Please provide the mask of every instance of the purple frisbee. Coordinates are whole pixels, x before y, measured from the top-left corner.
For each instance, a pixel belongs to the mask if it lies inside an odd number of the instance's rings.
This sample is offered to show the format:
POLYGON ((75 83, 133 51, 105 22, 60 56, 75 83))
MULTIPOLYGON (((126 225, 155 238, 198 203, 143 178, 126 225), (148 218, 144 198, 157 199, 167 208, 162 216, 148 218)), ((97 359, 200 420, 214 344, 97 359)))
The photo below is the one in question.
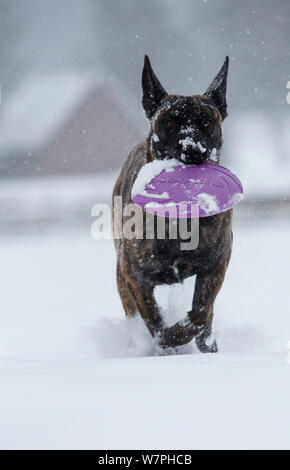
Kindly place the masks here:
POLYGON ((185 165, 174 159, 169 160, 155 160, 142 167, 137 177, 132 189, 132 198, 135 203, 147 212, 161 216, 166 216, 172 218, 194 218, 211 216, 229 210, 239 203, 243 198, 243 188, 241 183, 237 176, 224 167, 212 162, 208 162, 198 165, 185 165))

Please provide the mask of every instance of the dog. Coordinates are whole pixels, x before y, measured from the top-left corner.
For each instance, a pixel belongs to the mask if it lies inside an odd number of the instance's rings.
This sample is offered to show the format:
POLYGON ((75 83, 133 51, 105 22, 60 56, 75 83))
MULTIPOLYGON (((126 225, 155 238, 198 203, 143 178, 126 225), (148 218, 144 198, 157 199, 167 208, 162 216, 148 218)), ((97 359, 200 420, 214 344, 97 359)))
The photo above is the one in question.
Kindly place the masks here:
MULTIPOLYGON (((200 352, 217 352, 217 342, 210 339, 212 328, 214 301, 223 283, 232 250, 232 209, 216 215, 200 218, 199 223, 199 242, 197 248, 189 251, 180 249, 180 240, 164 239, 132 239, 122 238, 114 240, 117 256, 117 284, 119 293, 126 315, 130 317, 140 314, 152 336, 157 338, 162 348, 175 348, 189 342, 194 338, 200 352), (169 327, 165 325, 154 297, 154 289, 157 285, 181 282, 196 274, 195 286, 191 310, 186 314, 184 319, 169 327)), ((113 191, 113 197, 122 196, 122 206, 133 203, 131 196, 132 187, 140 170, 146 163, 170 157, 189 165, 212 161, 219 163, 222 145, 222 123, 227 115, 227 107, 226 94, 229 58, 226 58, 222 67, 204 94, 188 96, 168 94, 163 87, 154 72, 149 59, 146 54, 142 76, 143 99, 142 103, 146 116, 150 122, 150 129, 147 139, 132 150, 124 164, 113 191), (181 145, 185 138, 193 138, 202 145, 181 145)))

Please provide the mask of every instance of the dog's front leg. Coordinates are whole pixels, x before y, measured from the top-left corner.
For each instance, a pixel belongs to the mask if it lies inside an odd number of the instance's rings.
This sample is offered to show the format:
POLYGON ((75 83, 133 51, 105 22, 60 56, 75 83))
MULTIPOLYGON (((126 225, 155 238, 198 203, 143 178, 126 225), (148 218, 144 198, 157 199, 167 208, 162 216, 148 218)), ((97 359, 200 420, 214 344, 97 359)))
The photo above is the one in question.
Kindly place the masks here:
POLYGON ((226 254, 223 258, 221 263, 213 270, 207 273, 197 275, 191 313, 189 311, 189 316, 195 324, 203 326, 202 331, 195 337, 196 345, 201 352, 218 352, 217 344, 215 340, 209 345, 205 343, 211 334, 212 328, 213 314, 214 302, 218 293, 220 290, 224 280, 231 254, 231 246, 229 246, 226 254))
POLYGON ((204 353, 214 353, 218 351, 217 344, 215 340, 208 346, 207 341, 211 334, 213 317, 213 307, 215 299, 220 289, 224 279, 224 269, 210 273, 197 275, 195 289, 192 306, 192 310, 188 314, 194 324, 201 326, 201 331, 195 337, 196 344, 199 350, 204 353))
POLYGON ((153 337, 159 334, 164 328, 164 324, 157 305, 154 295, 154 285, 144 282, 142 286, 135 282, 130 277, 130 280, 127 280, 128 286, 135 301, 138 310, 148 329, 153 337))
POLYGON ((178 322, 174 325, 164 330, 162 334, 162 343, 164 347, 176 347, 187 343, 195 337, 197 346, 201 352, 217 352, 217 346, 216 342, 209 346, 205 343, 210 335, 211 331, 213 315, 213 307, 215 299, 223 283, 230 256, 230 248, 227 254, 216 268, 209 272, 201 273, 197 275, 192 307, 191 311, 187 314, 186 318, 178 322))

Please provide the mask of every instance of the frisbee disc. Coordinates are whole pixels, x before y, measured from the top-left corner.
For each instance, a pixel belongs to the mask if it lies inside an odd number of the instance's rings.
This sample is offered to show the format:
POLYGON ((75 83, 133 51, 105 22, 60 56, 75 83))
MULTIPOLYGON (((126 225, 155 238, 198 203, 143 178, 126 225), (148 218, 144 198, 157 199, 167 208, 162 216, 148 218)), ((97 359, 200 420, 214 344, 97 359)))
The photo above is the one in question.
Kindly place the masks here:
POLYGON ((157 161, 155 160, 142 167, 132 188, 132 199, 138 206, 142 207, 145 211, 156 215, 174 218, 185 218, 208 217, 229 210, 239 203, 243 198, 243 187, 238 177, 225 167, 209 161, 199 165, 185 165, 177 160, 157 161))

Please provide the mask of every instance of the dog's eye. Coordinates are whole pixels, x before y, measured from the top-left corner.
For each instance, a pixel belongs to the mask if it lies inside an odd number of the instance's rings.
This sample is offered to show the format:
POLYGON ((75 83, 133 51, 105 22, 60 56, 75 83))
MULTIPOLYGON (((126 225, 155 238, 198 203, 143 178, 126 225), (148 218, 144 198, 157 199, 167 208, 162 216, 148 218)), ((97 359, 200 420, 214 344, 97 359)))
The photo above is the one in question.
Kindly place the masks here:
POLYGON ((168 128, 172 128, 175 124, 176 123, 172 120, 167 120, 166 123, 166 127, 168 128))

